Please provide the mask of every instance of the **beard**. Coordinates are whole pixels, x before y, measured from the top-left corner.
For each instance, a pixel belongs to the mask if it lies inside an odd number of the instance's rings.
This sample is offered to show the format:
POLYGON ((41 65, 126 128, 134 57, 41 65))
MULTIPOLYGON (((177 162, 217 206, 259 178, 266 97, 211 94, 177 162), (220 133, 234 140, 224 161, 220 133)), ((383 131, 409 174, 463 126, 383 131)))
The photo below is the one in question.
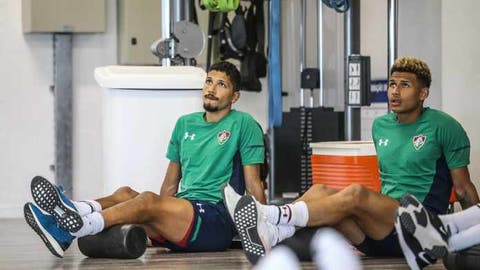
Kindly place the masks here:
POLYGON ((218 106, 214 106, 210 104, 205 103, 204 102, 203 107, 205 110, 205 111, 210 112, 217 112, 219 110, 218 106))

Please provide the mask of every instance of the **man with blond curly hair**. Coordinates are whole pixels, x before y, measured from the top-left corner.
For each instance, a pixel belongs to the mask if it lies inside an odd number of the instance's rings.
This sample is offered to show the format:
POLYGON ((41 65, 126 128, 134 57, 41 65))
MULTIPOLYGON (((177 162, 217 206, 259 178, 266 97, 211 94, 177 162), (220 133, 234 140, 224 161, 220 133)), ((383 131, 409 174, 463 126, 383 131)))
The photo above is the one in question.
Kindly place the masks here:
POLYGON ((282 231, 289 226, 305 227, 332 226, 341 233, 359 250, 369 256, 405 256, 410 266, 416 270, 432 263, 446 254, 447 250, 457 250, 459 246, 451 241, 452 237, 473 226, 480 223, 480 211, 478 194, 470 178, 467 166, 469 163, 470 143, 466 133, 460 124, 448 114, 423 106, 430 92, 431 76, 428 65, 422 60, 411 57, 404 57, 396 60, 390 71, 388 87, 388 101, 392 112, 378 118, 374 121, 372 129, 373 139, 378 157, 381 182, 381 192, 377 193, 359 184, 353 184, 341 190, 334 189, 323 185, 314 185, 302 196, 293 203, 281 206, 268 206, 257 204, 251 196, 237 197, 228 187, 224 191, 225 201, 229 211, 234 217, 235 224, 241 235, 247 257, 254 263, 283 237, 282 231), (458 199, 464 209, 471 208, 454 215, 445 215, 449 204, 449 196, 453 186, 458 199), (260 250, 251 248, 261 246, 260 250))

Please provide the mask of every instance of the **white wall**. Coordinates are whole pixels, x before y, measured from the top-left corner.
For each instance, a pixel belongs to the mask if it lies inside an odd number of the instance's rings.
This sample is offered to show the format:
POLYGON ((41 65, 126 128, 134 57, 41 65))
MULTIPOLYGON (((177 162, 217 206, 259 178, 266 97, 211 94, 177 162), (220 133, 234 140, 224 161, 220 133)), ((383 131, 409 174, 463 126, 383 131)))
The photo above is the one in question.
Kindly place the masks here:
POLYGON ((0 216, 19 216, 22 210, 23 204, 29 197, 29 179, 36 174, 41 174, 51 177, 52 173, 49 169, 49 165, 53 163, 53 97, 48 87, 52 84, 52 72, 53 68, 52 55, 52 35, 22 35, 21 20, 21 1, 11 0, 2 0, 0 4, 0 34, 2 38, 0 45, 0 79, 1 83, 0 94, 0 216))
POLYGON ((430 94, 424 105, 441 110, 442 100, 442 68, 441 61, 442 57, 441 53, 442 43, 442 26, 441 22, 442 8, 442 2, 437 0, 403 0, 399 2, 398 56, 415 56, 421 58, 429 65, 432 76, 432 83, 430 89, 430 94))
POLYGON ((107 27, 106 32, 101 34, 75 35, 73 43, 73 123, 73 196, 78 199, 95 198, 105 195, 101 193, 103 185, 102 176, 103 176, 102 149, 102 95, 101 89, 94 79, 93 72, 96 67, 100 66, 116 64, 117 60, 117 45, 116 4, 116 0, 107 0, 107 27))
POLYGON ((370 56, 371 66, 371 76, 372 80, 379 79, 387 79, 388 75, 387 56, 387 5, 388 1, 380 0, 370 0, 368 1, 361 1, 361 31, 361 54, 370 56))
MULTIPOLYGON (((53 49, 52 34, 23 34, 21 22, 21 1, 13 0, 1 0, 0 5, 0 33, 3 40, 0 44, 0 77, 2 84, 0 93, 0 217, 21 216, 23 203, 31 200, 29 185, 31 178, 35 175, 42 175, 53 180, 53 172, 49 169, 54 162, 54 136, 53 95, 49 89, 53 82, 53 49)), ((75 35, 73 41, 73 173, 75 197, 88 197, 100 195, 98 191, 101 186, 101 148, 99 144, 101 136, 101 93, 93 77, 93 71, 96 66, 116 63, 116 22, 115 11, 116 1, 108 0, 107 15, 107 32, 103 34, 75 35)))
POLYGON ((442 96, 443 94, 442 106, 443 110, 455 117, 462 124, 469 136, 471 144, 471 164, 469 167, 472 179, 473 179, 478 191, 480 186, 480 129, 478 116, 480 112, 480 106, 478 105, 480 98, 480 87, 478 83, 480 80, 480 74, 478 71, 478 65, 480 58, 480 53, 478 44, 480 43, 480 21, 478 17, 478 10, 480 10, 480 2, 476 0, 469 0, 453 1, 443 0, 442 3, 441 23, 442 27, 442 37, 441 41, 442 47, 442 96))

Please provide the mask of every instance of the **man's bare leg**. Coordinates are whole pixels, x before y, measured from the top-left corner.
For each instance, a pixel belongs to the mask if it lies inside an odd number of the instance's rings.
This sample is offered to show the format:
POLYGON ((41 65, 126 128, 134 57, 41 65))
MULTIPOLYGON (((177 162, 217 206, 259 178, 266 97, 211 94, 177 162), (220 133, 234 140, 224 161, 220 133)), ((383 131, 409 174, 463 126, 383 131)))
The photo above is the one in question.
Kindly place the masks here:
POLYGON ((102 203, 106 206, 117 203, 109 207, 99 213, 93 213, 82 218, 96 220, 93 222, 84 222, 84 227, 74 235, 79 236, 90 234, 95 234, 104 229, 117 224, 125 224, 129 223, 136 224, 140 224, 144 226, 149 237, 156 237, 160 236, 174 243, 178 242, 184 238, 193 220, 194 215, 194 211, 190 202, 184 199, 172 197, 162 197, 152 192, 144 192, 139 194, 133 198, 118 202, 121 200, 128 198, 128 194, 134 194, 127 189, 123 189, 118 192, 99 200, 102 203), (97 226, 95 222, 101 222, 103 226, 97 226), (87 227, 92 224, 93 227, 87 227))
POLYGON ((122 202, 129 200, 137 196, 139 193, 135 191, 129 187, 125 186, 118 189, 110 195, 99 199, 93 200, 89 200, 75 201, 71 200, 79 215, 84 216, 92 213, 93 212, 98 212, 122 202))
POLYGON ((115 192, 108 196, 94 200, 97 201, 102 207, 102 209, 106 209, 115 205, 132 199, 139 195, 140 193, 127 186, 126 186, 118 188, 115 192))
MULTIPOLYGON (((357 245, 361 243, 365 240, 365 235, 359 226, 354 220, 353 218, 347 217, 338 222, 337 224, 331 225, 333 227, 339 232, 354 245, 357 245)), ((307 203, 307 207, 310 201, 321 200, 319 199, 333 195, 339 192, 340 190, 333 188, 327 186, 323 184, 315 184, 310 188, 299 198, 295 201, 303 201, 307 203)))
POLYGON ((326 225, 331 226, 337 224, 346 218, 351 218, 363 233, 377 240, 382 239, 386 236, 393 230, 396 211, 399 205, 398 201, 386 196, 370 190, 358 184, 353 184, 332 195, 316 199, 312 196, 307 197, 305 202, 307 205, 309 218, 307 226, 322 226, 326 225))

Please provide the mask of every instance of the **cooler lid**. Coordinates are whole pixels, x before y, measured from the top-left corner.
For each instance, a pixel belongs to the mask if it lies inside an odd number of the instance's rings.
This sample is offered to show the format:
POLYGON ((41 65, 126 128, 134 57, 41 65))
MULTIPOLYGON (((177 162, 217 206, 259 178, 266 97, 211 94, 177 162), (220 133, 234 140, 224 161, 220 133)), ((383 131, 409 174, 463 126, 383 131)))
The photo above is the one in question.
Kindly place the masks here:
POLYGON ((323 155, 346 156, 375 156, 376 152, 373 141, 336 141, 334 142, 322 142, 310 143, 310 147, 312 148, 312 155, 323 155))
POLYGON ((206 76, 206 72, 201 68, 189 66, 170 66, 166 67, 160 66, 127 66, 113 65, 111 66, 97 67, 94 72, 94 76, 97 82, 100 86, 105 88, 128 89, 140 89, 163 90, 199 90, 203 88, 204 83, 206 76))

